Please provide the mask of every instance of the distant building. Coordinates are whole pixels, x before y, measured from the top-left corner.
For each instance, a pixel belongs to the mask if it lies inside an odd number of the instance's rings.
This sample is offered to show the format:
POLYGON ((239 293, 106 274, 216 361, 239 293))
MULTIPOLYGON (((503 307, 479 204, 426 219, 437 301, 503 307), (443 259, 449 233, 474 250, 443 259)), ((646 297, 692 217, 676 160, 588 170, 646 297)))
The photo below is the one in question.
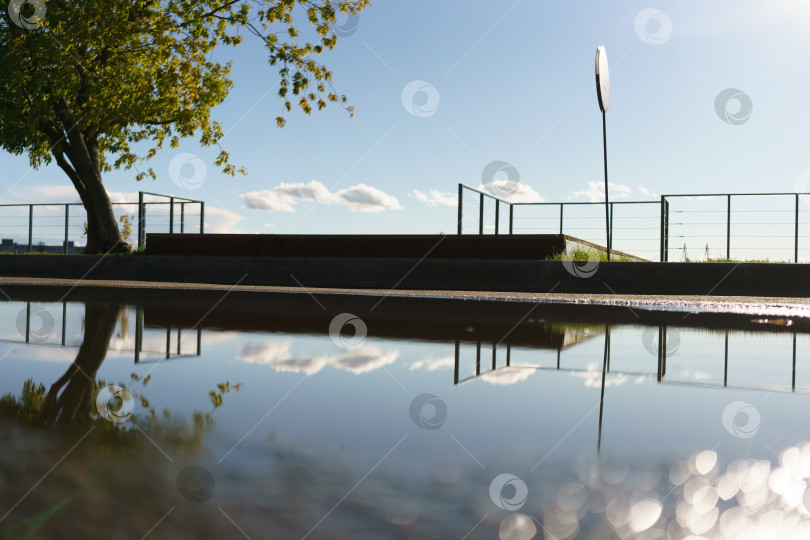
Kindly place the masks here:
MULTIPOLYGON (((13 253, 25 253, 29 252, 29 247, 27 243, 21 244, 16 243, 13 239, 3 238, 0 242, 0 252, 13 253)), ((41 241, 31 246, 31 251, 35 253, 61 254, 65 254, 65 246, 64 242, 56 245, 46 244, 41 241)), ((67 254, 77 254, 83 252, 85 246, 76 246, 74 241, 67 241, 67 254)))

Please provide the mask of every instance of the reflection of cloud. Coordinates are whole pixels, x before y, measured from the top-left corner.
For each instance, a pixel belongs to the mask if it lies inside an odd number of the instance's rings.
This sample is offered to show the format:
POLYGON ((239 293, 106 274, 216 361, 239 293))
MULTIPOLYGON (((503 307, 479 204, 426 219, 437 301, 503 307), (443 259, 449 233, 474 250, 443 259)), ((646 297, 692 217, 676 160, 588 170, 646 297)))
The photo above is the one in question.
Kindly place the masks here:
POLYGON ((376 346, 366 345, 354 350, 338 355, 327 355, 293 358, 291 351, 291 342, 283 342, 270 341, 260 344, 247 344, 237 358, 247 363, 267 365, 280 372, 300 372, 312 375, 322 370, 327 365, 356 374, 360 374, 375 370, 385 365, 393 363, 398 356, 399 351, 390 351, 384 352, 376 346))
MULTIPOLYGON (((602 384, 602 369, 597 367, 596 363, 590 363, 587 368, 587 371, 581 372, 574 372, 571 374, 575 377, 585 379, 585 387, 590 388, 601 388, 602 384)), ((612 374, 610 378, 606 378, 605 383, 605 387, 620 386, 629 380, 628 376, 624 374, 612 374)))
POLYGON ((428 371, 436 371, 442 369, 454 368, 455 364, 455 357, 446 357, 444 358, 436 359, 428 358, 414 362, 410 367, 410 370, 413 371, 424 368, 428 371))
POLYGON ((480 376, 481 379, 491 384, 502 385, 508 385, 523 381, 537 370, 534 368, 508 367, 504 367, 491 372, 486 373, 480 376))
POLYGON ((75 354, 73 349, 57 347, 52 346, 48 341, 42 344, 24 344, 14 345, 11 351, 4 350, 0 352, 0 356, 5 360, 21 360, 26 362, 33 361, 65 363, 69 364, 73 362, 75 354))
MULTIPOLYGON (((159 354, 165 356, 166 346, 166 328, 157 329, 153 328, 145 328, 144 332, 141 350, 142 359, 150 354, 159 354)), ((135 348, 135 342, 134 319, 125 339, 121 339, 113 335, 105 358, 120 357, 133 357, 135 348)), ((204 351, 206 346, 230 340, 237 336, 238 332, 217 332, 206 330, 201 332, 201 351, 204 351)), ((181 341, 181 355, 196 354, 197 330, 180 329, 181 341)), ((170 352, 173 357, 177 355, 177 328, 171 330, 170 352)))

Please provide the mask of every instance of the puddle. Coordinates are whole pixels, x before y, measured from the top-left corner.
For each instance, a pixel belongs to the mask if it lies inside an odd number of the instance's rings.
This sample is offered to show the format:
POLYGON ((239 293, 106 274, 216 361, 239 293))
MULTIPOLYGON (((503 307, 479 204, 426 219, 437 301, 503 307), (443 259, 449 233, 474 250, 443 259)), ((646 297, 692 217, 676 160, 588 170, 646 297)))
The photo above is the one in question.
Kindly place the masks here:
POLYGON ((439 327, 414 321, 381 324, 343 313, 304 323, 259 315, 205 318, 172 305, 162 309, 104 304, 0 302, 0 431, 4 452, 0 467, 0 538, 48 538, 70 534, 119 538, 682 538, 809 537, 810 430, 805 412, 810 404, 810 335, 777 318, 759 323, 762 330, 581 322, 529 316, 511 329, 477 323, 439 327))

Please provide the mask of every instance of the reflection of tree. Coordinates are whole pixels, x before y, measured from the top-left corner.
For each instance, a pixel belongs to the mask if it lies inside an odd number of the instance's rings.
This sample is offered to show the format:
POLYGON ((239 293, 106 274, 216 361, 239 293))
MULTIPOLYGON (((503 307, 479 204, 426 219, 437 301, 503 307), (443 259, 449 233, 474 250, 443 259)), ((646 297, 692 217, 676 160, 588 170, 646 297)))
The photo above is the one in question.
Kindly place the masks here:
POLYGON ((121 310, 120 306, 87 303, 85 307, 84 339, 74 361, 63 376, 58 379, 50 388, 46 396, 41 412, 41 420, 47 424, 67 425, 87 416, 91 412, 94 395, 96 374, 104 359, 121 310), (64 387, 62 394, 58 392, 64 387))
POLYGON ((99 390, 108 385, 105 381, 97 379, 97 373, 106 356, 112 336, 119 322, 124 325, 121 314, 124 310, 116 305, 86 303, 83 328, 84 338, 74 361, 62 376, 53 383, 47 391, 45 385, 36 383, 30 379, 24 382, 19 398, 10 393, 0 397, 0 416, 15 418, 28 425, 88 428, 92 425, 102 428, 100 432, 107 442, 119 442, 132 441, 138 430, 149 433, 152 438, 164 439, 178 450, 193 453, 200 449, 202 436, 213 423, 212 413, 223 404, 223 395, 240 389, 242 383, 233 385, 228 381, 217 384, 216 388, 207 392, 213 407, 208 411, 194 411, 192 424, 172 418, 171 410, 165 409, 159 415, 143 393, 152 376, 141 377, 135 373, 131 374, 131 383, 127 390, 146 412, 142 414, 134 414, 125 422, 119 424, 105 419, 96 411, 96 400, 99 390))

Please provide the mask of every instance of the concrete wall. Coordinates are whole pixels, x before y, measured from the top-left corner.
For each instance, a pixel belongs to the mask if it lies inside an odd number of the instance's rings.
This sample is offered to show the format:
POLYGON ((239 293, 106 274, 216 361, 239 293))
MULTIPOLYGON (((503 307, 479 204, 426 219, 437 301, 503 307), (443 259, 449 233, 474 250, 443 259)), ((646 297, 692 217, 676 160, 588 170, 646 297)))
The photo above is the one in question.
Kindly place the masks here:
POLYGON ((473 260, 419 259, 231 257, 178 257, 168 256, 0 255, 0 276, 123 280, 258 285, 392 289, 414 289, 531 292, 708 295, 779 296, 810 297, 810 264, 717 263, 644 263, 622 262, 598 263, 578 263, 537 260, 473 260))

